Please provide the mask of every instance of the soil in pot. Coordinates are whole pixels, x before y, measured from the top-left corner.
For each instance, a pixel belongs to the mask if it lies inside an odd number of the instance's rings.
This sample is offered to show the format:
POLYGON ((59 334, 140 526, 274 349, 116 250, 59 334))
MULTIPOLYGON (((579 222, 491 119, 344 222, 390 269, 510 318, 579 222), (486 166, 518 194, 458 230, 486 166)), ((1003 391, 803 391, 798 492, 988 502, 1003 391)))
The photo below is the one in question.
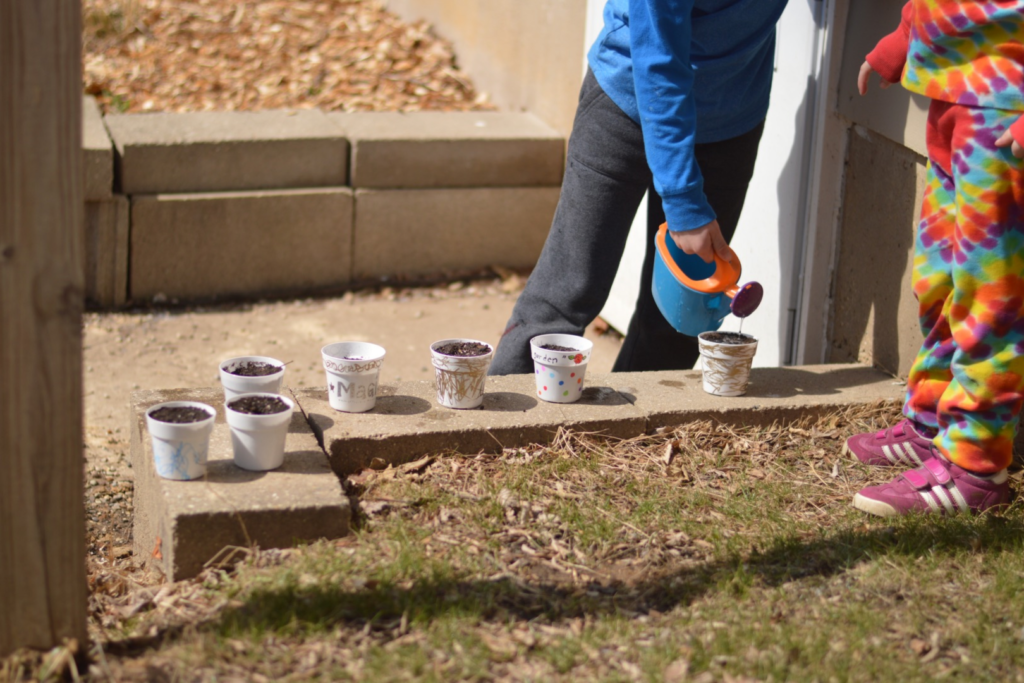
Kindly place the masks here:
POLYGON ((477 342, 450 342, 434 348, 437 353, 444 355, 458 357, 473 357, 486 355, 492 350, 489 345, 477 342))
POLYGON ((547 350, 562 352, 577 352, 580 350, 575 348, 563 346, 555 344, 543 344, 539 348, 547 350))
POLYGON ((200 408, 183 406, 184 407, 164 407, 150 413, 150 417, 156 421, 175 424, 185 424, 203 421, 210 417, 210 413, 200 408))
POLYGON ((237 367, 225 370, 231 374, 246 377, 253 377, 268 376, 280 371, 281 367, 269 363, 254 361, 248 361, 239 364, 237 367))
POLYGON ((730 332, 723 332, 718 331, 712 332, 704 333, 701 338, 708 342, 732 345, 741 345, 753 343, 757 340, 752 336, 740 333, 730 332))
POLYGON ((288 409, 288 405, 279 398, 267 396, 247 396, 234 400, 228 404, 231 409, 237 412, 241 413, 257 415, 267 415, 279 413, 288 409))

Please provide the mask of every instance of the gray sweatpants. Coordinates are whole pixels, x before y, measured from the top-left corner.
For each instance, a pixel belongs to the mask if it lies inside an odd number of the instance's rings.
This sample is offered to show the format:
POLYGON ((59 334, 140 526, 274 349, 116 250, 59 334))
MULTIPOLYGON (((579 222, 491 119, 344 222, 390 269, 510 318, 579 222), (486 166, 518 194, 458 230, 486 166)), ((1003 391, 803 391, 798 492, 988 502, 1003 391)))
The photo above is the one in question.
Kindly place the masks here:
MULTIPOLYGON (((613 371, 632 371, 693 368, 699 355, 696 339, 676 332, 664 319, 653 300, 651 289, 655 250, 653 237, 664 218, 660 200, 652 186, 652 175, 646 161, 641 128, 608 97, 588 69, 581 91, 568 151, 565 174, 551 229, 537 264, 515 306, 488 373, 492 375, 533 373, 529 342, 535 336, 548 333, 581 334, 603 309, 617 271, 631 225, 644 193, 649 190, 647 247, 636 308, 613 371)), ((727 241, 733 236, 750 180, 764 123, 751 131, 730 140, 696 145, 695 154, 704 179, 704 190, 727 241)))

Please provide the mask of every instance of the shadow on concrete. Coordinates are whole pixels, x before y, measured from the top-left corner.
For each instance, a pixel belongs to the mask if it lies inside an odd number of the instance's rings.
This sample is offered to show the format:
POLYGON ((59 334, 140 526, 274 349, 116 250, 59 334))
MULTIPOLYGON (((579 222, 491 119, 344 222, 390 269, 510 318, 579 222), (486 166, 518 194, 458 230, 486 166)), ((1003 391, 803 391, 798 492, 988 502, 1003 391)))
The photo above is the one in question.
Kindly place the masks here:
POLYGON ((583 405, 595 407, 611 407, 635 404, 636 398, 633 394, 615 389, 605 386, 589 386, 585 387, 579 399, 572 404, 564 404, 567 405, 583 405))
POLYGON ((233 460, 221 459, 208 462, 205 482, 219 484, 247 484, 258 480, 264 477, 269 473, 280 473, 322 476, 329 467, 322 450, 305 450, 301 451, 287 451, 282 466, 271 471, 252 471, 243 469, 235 465, 233 460))
POLYGON ((838 394, 845 388, 877 384, 879 380, 879 370, 870 366, 856 365, 850 367, 826 372, 813 372, 792 367, 780 368, 760 368, 753 370, 746 396, 756 398, 783 398, 804 395, 813 396, 838 394))
POLYGON ((220 484, 247 484, 258 480, 266 476, 267 472, 257 472, 242 469, 235 465, 233 460, 222 459, 208 461, 205 482, 220 484))
POLYGON ((537 406, 539 402, 531 396, 513 392, 486 392, 484 396, 482 407, 483 411, 508 412, 525 412, 537 406))
POLYGON ((371 415, 375 414, 382 415, 414 415, 426 413, 433 407, 431 403, 421 398, 412 396, 395 394, 386 396, 378 396, 375 407, 363 414, 371 415))

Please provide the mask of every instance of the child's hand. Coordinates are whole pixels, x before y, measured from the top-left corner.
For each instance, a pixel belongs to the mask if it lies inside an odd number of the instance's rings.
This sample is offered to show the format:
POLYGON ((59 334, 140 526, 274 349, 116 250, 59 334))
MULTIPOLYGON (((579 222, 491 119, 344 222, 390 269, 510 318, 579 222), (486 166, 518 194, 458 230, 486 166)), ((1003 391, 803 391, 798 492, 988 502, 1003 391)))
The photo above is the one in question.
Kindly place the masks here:
POLYGON ((692 230, 678 232, 669 230, 669 234, 678 247, 686 254, 696 254, 707 263, 713 261, 716 254, 725 261, 734 262, 736 256, 724 238, 717 220, 692 230))
MULTIPOLYGON (((865 61, 860 68, 857 81, 858 90, 860 95, 865 95, 867 91, 870 76, 874 71, 869 62, 865 61)), ((880 77, 880 88, 884 89, 890 87, 893 83, 880 77)))
POLYGON ((1011 129, 1007 129, 995 143, 997 147, 1002 147, 1011 146, 1011 151, 1014 156, 1019 159, 1024 158, 1024 149, 1013 137, 1011 129))

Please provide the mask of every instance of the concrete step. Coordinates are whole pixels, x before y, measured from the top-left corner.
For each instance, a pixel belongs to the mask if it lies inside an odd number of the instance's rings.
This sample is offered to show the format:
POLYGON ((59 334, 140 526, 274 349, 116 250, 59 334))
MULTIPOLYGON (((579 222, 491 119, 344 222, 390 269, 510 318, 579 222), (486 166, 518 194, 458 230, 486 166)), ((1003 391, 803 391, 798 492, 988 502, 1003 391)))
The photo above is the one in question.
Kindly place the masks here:
POLYGON ((138 392, 132 395, 132 462, 135 475, 135 553, 139 561, 154 563, 173 581, 192 576, 227 547, 252 543, 266 549, 319 538, 335 538, 348 532, 350 510, 338 478, 360 471, 377 459, 375 466, 397 465, 440 452, 492 452, 550 442, 562 427, 624 440, 701 419, 742 426, 790 421, 852 406, 902 400, 903 386, 876 369, 858 365, 827 365, 753 370, 748 395, 735 398, 714 397, 703 392, 699 372, 660 372, 587 375, 583 397, 574 404, 553 404, 536 400, 534 375, 488 378, 483 408, 464 412, 438 406, 432 381, 401 382, 382 387, 373 411, 352 415, 331 410, 324 389, 303 389, 295 394, 305 420, 295 414, 283 468, 257 475, 233 467, 229 434, 222 415, 223 394, 221 388, 138 392), (198 400, 219 408, 217 423, 210 448, 211 465, 206 481, 172 482, 156 477, 144 416, 146 408, 165 400, 198 400))
POLYGON ((131 453, 135 487, 134 500, 133 551, 137 559, 161 570, 170 582, 196 576, 214 557, 229 560, 230 549, 240 547, 282 548, 322 538, 337 538, 348 534, 351 517, 350 504, 301 412, 296 409, 287 435, 285 461, 281 468, 268 472, 248 472, 233 465, 230 430, 225 421, 222 388, 134 392, 132 396, 131 453), (202 481, 171 481, 156 475, 150 438, 146 428, 145 411, 158 403, 171 400, 198 401, 218 409, 210 444, 207 476, 202 481))
POLYGON ((536 262, 545 241, 560 192, 559 187, 497 187, 489 188, 386 190, 356 189, 355 194, 354 240, 352 272, 356 280, 399 274, 424 275, 445 271, 472 270, 494 265, 510 268, 531 268, 536 262))
POLYGON ((558 199, 564 159, 564 139, 531 114, 490 112, 324 113, 317 110, 132 114, 101 117, 93 98, 85 98, 83 121, 87 191, 88 299, 92 305, 110 308, 164 297, 181 301, 273 295, 302 295, 370 279, 478 270, 492 265, 531 268, 540 254, 558 199), (251 248, 271 238, 279 239, 277 255, 251 248), (348 193, 348 208, 311 190, 321 190, 336 198, 348 193), (239 258, 219 258, 234 251, 248 258, 261 251, 245 268, 239 258))
POLYGON ((106 199, 93 200, 85 202, 86 300, 93 305, 106 308, 121 307, 127 302, 129 230, 129 201, 124 195, 111 195, 106 199))
POLYGON ((131 201, 130 295, 135 301, 160 297, 182 300, 265 294, 301 293, 346 285, 351 278, 353 197, 349 187, 296 190, 186 194, 136 195, 131 201))
POLYGON ((104 118, 117 152, 118 191, 124 194, 189 193, 344 186, 348 184, 347 171, 348 142, 341 131, 320 110, 276 110, 257 112, 211 112, 108 115, 104 118))
POLYGON ((85 174, 85 198, 86 202, 109 199, 113 196, 114 176, 114 157, 113 144, 108 134, 99 108, 94 98, 84 95, 82 111, 82 129, 83 163, 85 174))
POLYGON ((381 112, 351 113, 331 112, 326 115, 343 130, 351 145, 351 171, 353 188, 436 188, 560 186, 563 171, 564 140, 557 132, 532 115, 523 113, 478 112, 381 112))

